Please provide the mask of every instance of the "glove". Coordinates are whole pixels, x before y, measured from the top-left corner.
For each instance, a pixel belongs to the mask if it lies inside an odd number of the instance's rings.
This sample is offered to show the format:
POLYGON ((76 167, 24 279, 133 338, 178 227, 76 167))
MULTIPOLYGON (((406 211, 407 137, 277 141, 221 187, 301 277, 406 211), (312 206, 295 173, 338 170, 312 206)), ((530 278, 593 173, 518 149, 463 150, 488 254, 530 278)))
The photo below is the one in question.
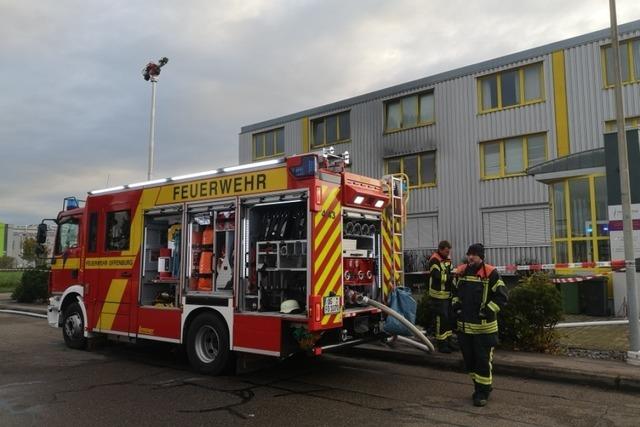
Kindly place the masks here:
POLYGON ((462 305, 460 302, 456 302, 451 305, 451 310, 454 321, 457 321, 458 318, 461 317, 462 313, 462 305))

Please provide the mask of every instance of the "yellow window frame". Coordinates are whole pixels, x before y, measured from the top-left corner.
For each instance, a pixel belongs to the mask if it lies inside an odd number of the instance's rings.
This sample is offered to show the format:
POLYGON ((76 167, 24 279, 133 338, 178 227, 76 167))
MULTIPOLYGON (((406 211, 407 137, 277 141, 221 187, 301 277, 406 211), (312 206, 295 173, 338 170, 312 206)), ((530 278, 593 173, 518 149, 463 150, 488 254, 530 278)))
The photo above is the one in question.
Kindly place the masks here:
POLYGON ((326 147, 331 146, 335 144, 339 144, 351 142, 351 136, 348 138, 331 142, 332 143, 327 142, 326 124, 326 120, 331 117, 336 117, 336 130, 338 138, 340 134, 340 123, 339 116, 348 112, 349 122, 351 118, 351 110, 346 110, 338 113, 332 114, 325 116, 311 119, 311 124, 309 128, 310 140, 310 145, 311 149, 326 147), (316 123, 322 121, 323 131, 323 138, 324 140, 322 144, 315 144, 315 136, 314 127, 316 123))
MULTIPOLYGON (((633 43, 640 40, 640 38, 636 38, 632 39, 627 39, 619 42, 620 46, 620 49, 627 49, 628 80, 621 81, 623 85, 636 83, 640 82, 640 75, 636 75, 633 47, 633 43)), ((601 46, 601 64, 603 83, 603 89, 613 88, 615 86, 613 83, 609 84, 609 77, 607 71, 607 59, 606 50, 611 47, 611 44, 601 46)))
MULTIPOLYGON (((625 118, 625 128, 640 128, 640 116, 629 117, 625 118)), ((605 132, 611 132, 616 130, 616 119, 605 121, 605 132)))
POLYGON ((429 90, 427 91, 419 92, 384 101, 384 134, 388 134, 430 125, 434 124, 436 120, 435 91, 433 90, 429 90), (416 109, 417 125, 402 127, 402 118, 404 115, 402 99, 417 96, 418 100, 416 109), (421 106, 421 97, 425 95, 432 95, 433 103, 433 119, 429 121, 420 121, 421 106), (400 109, 400 127, 396 128, 388 128, 388 109, 390 104, 398 102, 400 109))
POLYGON ((539 103, 545 101, 546 97, 544 82, 544 71, 543 62, 534 62, 536 63, 527 64, 520 67, 507 69, 491 74, 481 76, 476 79, 478 107, 478 114, 482 114, 539 103), (520 102, 516 104, 507 106, 502 106, 502 74, 518 70, 518 89, 520 102), (525 69, 533 66, 537 66, 540 85, 540 97, 526 101, 525 94, 525 69), (483 107, 484 103, 483 100, 482 83, 485 79, 496 77, 496 85, 497 107, 485 109, 483 107))
MULTIPOLYGON (((417 174, 419 181, 422 181, 422 155, 430 153, 434 153, 434 165, 436 160, 436 150, 431 150, 422 152, 403 156, 399 156, 386 159, 385 164, 385 174, 389 174, 388 166, 390 161, 400 161, 400 173, 405 173, 404 160, 410 157, 417 157, 417 163, 418 167, 417 174)), ((436 168, 436 173, 434 176, 434 181, 425 183, 421 182, 417 185, 412 185, 409 181, 409 189, 424 188, 432 188, 437 186, 437 166, 436 168)))
POLYGON ((597 220, 597 213, 595 187, 595 178, 606 176, 603 174, 592 174, 578 177, 572 177, 552 183, 557 184, 562 183, 564 195, 564 210, 567 232, 565 237, 560 238, 556 237, 555 216, 555 198, 553 194, 553 185, 549 185, 550 193, 550 198, 552 207, 551 212, 552 248, 554 262, 558 262, 556 246, 557 243, 566 243, 567 247, 567 262, 571 263, 575 262, 573 256, 573 242, 591 242, 593 249, 593 262, 600 261, 600 257, 598 243, 601 241, 610 241, 610 236, 600 236, 598 233, 597 220), (592 228, 592 236, 577 237, 573 237, 571 217, 569 180, 584 180, 588 180, 590 201, 589 212, 590 212, 592 228))
POLYGON ((548 158, 548 148, 547 133, 545 132, 532 133, 534 134, 518 135, 509 137, 498 140, 484 141, 479 143, 480 165, 481 180, 486 180, 499 179, 526 175, 526 170, 529 166, 528 150, 529 138, 536 136, 544 136, 545 162, 548 158), (522 156, 524 169, 522 171, 509 173, 506 172, 506 160, 505 149, 506 141, 515 138, 522 138, 522 156), (500 158, 499 160, 500 170, 498 174, 491 175, 487 175, 485 171, 485 145, 498 143, 500 148, 500 158))
POLYGON ((281 127, 273 129, 267 131, 259 132, 252 135, 252 156, 253 160, 266 159, 284 155, 284 151, 280 152, 276 152, 277 146, 276 138, 278 130, 283 132, 283 139, 284 137, 284 127, 281 127), (273 132, 274 153, 266 156, 266 135, 273 132), (262 139, 261 144, 262 148, 262 152, 260 155, 256 151, 256 143, 255 143, 257 139, 262 139))

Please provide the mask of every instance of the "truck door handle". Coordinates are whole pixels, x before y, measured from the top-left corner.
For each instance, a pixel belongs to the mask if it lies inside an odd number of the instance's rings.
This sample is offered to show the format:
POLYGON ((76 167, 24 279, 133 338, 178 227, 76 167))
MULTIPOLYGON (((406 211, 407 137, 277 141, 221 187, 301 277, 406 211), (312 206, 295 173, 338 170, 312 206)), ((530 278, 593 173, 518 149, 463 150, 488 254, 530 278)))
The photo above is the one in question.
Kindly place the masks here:
POLYGON ((125 271, 120 273, 120 277, 124 277, 128 278, 131 277, 131 272, 129 271, 125 271))

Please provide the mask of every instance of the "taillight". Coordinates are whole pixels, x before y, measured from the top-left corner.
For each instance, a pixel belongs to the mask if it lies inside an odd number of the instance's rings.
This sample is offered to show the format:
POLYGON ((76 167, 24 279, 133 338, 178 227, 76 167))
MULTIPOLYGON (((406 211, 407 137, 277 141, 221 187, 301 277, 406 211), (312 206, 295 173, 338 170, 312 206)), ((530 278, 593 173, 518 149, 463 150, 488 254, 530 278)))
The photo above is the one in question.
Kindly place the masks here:
POLYGON ((315 322, 320 322, 321 320, 321 304, 320 302, 316 302, 315 304, 314 313, 314 318, 315 322))

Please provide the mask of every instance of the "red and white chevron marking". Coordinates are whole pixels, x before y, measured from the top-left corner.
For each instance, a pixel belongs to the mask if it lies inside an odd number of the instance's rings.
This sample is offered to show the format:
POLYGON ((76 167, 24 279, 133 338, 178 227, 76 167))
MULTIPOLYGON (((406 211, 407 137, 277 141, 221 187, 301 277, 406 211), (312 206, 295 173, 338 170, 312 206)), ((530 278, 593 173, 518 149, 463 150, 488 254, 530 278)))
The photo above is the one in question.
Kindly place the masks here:
POLYGON ((625 260, 615 260, 611 261, 590 262, 574 263, 562 263, 542 264, 520 265, 510 264, 512 265, 496 266, 497 270, 502 273, 506 272, 527 271, 539 271, 563 269, 581 269, 604 268, 610 268, 616 270, 623 269, 625 266, 625 260))

